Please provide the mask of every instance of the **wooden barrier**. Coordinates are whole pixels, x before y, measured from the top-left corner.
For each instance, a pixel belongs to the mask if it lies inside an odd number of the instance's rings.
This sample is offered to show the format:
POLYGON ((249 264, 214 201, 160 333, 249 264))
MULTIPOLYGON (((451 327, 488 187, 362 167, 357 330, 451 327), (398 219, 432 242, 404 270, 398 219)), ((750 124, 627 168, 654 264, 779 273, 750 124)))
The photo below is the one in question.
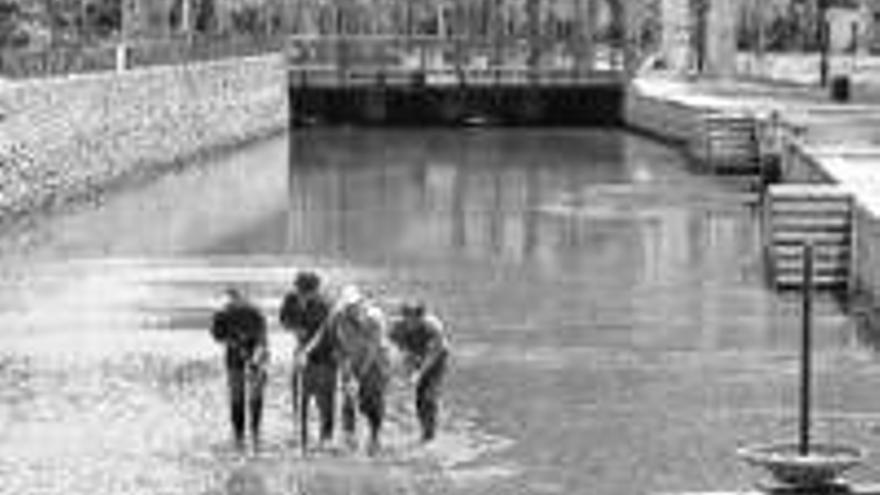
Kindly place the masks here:
POLYGON ((761 175, 761 152, 757 118, 751 115, 720 113, 712 113, 704 116, 702 137, 704 146, 703 157, 707 166, 712 172, 742 175, 761 175))
POLYGON ((818 289, 849 291, 852 286, 854 259, 854 212, 852 195, 837 186, 829 184, 777 184, 769 187, 765 198, 763 227, 765 252, 768 263, 770 282, 776 289, 800 288, 803 280, 803 244, 811 241, 814 246, 814 284, 818 289))

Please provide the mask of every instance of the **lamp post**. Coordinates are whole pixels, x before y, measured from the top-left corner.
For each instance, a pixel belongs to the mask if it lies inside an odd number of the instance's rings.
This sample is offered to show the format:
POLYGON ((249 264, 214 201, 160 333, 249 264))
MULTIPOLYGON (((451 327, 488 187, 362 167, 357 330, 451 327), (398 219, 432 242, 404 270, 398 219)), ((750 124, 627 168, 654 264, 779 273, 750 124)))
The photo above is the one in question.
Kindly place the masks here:
POLYGON ((753 10, 750 17, 753 24, 754 41, 753 42, 755 70, 759 76, 763 76, 763 65, 765 48, 764 15, 764 0, 753 0, 751 6, 753 10))
POLYGON ((817 41, 819 46, 820 54, 819 70, 820 84, 822 87, 826 87, 828 82, 829 62, 829 28, 827 18, 828 4, 828 0, 817 0, 817 15, 818 19, 817 32, 817 41))

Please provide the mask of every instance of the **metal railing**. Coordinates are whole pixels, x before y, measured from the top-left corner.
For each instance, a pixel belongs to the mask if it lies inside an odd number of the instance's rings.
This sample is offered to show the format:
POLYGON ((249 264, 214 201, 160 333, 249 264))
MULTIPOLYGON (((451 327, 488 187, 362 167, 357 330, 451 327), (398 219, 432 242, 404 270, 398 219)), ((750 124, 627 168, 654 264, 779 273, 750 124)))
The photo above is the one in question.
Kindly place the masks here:
POLYGON ((568 43, 544 40, 539 44, 530 43, 529 39, 510 37, 503 39, 468 36, 447 36, 351 35, 320 35, 314 36, 300 35, 289 38, 287 45, 288 62, 293 67, 334 67, 343 70, 362 66, 387 69, 397 68, 427 70, 488 70, 510 68, 529 69, 533 71, 622 71, 624 67, 623 49, 611 44, 597 44, 593 56, 585 58, 568 43))

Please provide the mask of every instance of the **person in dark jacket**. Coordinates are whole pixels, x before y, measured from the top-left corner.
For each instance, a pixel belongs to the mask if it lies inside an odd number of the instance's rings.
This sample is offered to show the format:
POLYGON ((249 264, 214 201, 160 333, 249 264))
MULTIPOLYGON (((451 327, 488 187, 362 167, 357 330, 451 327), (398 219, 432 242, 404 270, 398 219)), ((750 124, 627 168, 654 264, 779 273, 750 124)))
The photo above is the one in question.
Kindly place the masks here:
POLYGON ((400 317, 392 322, 389 334, 390 341, 398 347, 403 354, 407 367, 411 372, 410 379, 415 389, 415 398, 417 415, 421 426, 423 442, 431 441, 436 435, 439 400, 443 380, 446 375, 449 347, 444 327, 440 319, 427 311, 424 304, 418 301, 401 304, 400 317))
POLYGON ((302 447, 306 449, 308 441, 308 433, 306 428, 310 401, 314 398, 317 406, 320 420, 320 438, 322 442, 330 441, 333 437, 338 364, 332 332, 328 331, 327 324, 331 314, 332 304, 330 300, 321 290, 321 279, 316 273, 305 271, 298 274, 294 282, 294 290, 286 295, 282 304, 279 317, 282 326, 292 332, 297 340, 292 381, 294 417, 298 418, 302 447))
POLYGON ((225 346, 225 364, 227 370, 231 416, 234 438, 237 446, 243 449, 245 442, 246 416, 249 409, 251 435, 254 447, 258 447, 263 404, 263 397, 267 374, 266 370, 269 360, 266 320, 262 313, 238 289, 230 288, 225 293, 227 300, 223 308, 214 314, 210 332, 214 339, 225 346))

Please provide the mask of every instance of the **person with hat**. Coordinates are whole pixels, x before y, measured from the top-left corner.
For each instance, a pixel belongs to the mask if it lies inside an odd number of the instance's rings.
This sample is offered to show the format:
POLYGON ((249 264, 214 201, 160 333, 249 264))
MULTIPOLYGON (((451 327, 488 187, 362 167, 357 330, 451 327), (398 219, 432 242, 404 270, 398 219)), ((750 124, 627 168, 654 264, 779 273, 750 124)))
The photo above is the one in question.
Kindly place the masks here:
POLYGON ((387 323, 385 313, 375 300, 352 284, 343 287, 338 298, 331 328, 338 348, 340 380, 343 385, 342 404, 342 427, 349 446, 356 447, 356 424, 359 413, 366 419, 369 430, 367 453, 373 455, 380 451, 380 436, 386 412, 386 396, 390 365, 386 343, 387 323))
POLYGON ((232 426, 236 446, 243 449, 245 442, 246 416, 249 410, 251 436, 255 448, 258 447, 263 404, 263 399, 269 356, 266 323, 265 317, 255 305, 249 301, 241 291, 235 288, 230 288, 225 291, 226 302, 223 307, 213 315, 210 331, 214 339, 225 346, 225 363, 227 372, 232 426))
POLYGON ((420 423, 422 441, 427 442, 433 440, 436 434, 439 400, 442 383, 447 371, 447 363, 449 355, 449 345, 443 323, 437 316, 427 311, 424 303, 418 301, 404 302, 400 308, 400 316, 392 322, 389 333, 389 340, 399 348, 403 355, 408 369, 412 370, 410 380, 415 389, 415 402, 417 415, 420 423))
POLYGON ((320 438, 322 442, 330 441, 333 435, 334 425, 335 399, 337 384, 337 365, 332 333, 326 330, 333 302, 321 291, 321 278, 313 272, 304 271, 297 274, 294 283, 294 290, 285 295, 280 311, 279 318, 282 326, 293 333, 297 341, 297 348, 294 355, 294 367, 292 381, 294 418, 298 416, 301 439, 303 450, 308 446, 308 410, 311 399, 315 400, 320 420, 320 438))

